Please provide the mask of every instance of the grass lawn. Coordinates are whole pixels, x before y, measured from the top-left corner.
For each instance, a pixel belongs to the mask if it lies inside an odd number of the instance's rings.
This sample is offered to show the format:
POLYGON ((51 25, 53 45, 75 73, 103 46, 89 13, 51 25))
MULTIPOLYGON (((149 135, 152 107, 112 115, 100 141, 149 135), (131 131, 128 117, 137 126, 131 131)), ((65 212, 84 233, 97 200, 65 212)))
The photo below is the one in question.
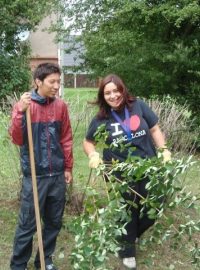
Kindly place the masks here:
MULTIPOLYGON (((73 186, 74 192, 77 196, 71 200, 71 204, 66 207, 63 220, 63 226, 57 242, 58 243, 54 257, 55 262, 59 270, 72 270, 68 256, 70 254, 74 241, 74 236, 69 232, 68 225, 73 219, 76 208, 76 202, 75 198, 80 198, 84 190, 90 172, 88 166, 88 160, 83 152, 82 143, 84 137, 89 123, 96 110, 86 102, 91 101, 96 97, 96 89, 65 89, 64 97, 68 102, 74 138, 74 157, 75 161, 74 172, 74 182, 73 186)), ((0 191, 0 270, 9 270, 9 261, 11 254, 14 234, 17 220, 19 205, 18 197, 20 190, 20 178, 21 176, 19 166, 18 149, 9 142, 7 134, 7 130, 8 116, 4 120, 1 114, 0 127, 1 130, 0 137, 0 191)), ((175 252, 170 246, 170 241, 159 245, 152 244, 150 248, 142 245, 138 247, 138 270, 174 270, 172 269, 181 270, 195 269, 190 263, 190 257, 187 255, 191 244, 187 242, 185 246, 179 245, 175 252)), ((197 163, 185 174, 185 183, 188 189, 198 196, 200 192, 200 159, 197 159, 197 163)), ((119 261, 115 258, 111 257, 110 264, 113 265, 113 270, 119 270, 119 261)), ((29 270, 33 270, 33 261, 36 250, 36 241, 34 241, 33 255, 30 261, 29 270)), ((143 239, 148 238, 150 231, 144 235, 143 239)), ((200 242, 200 237, 196 236, 197 241, 200 242)))

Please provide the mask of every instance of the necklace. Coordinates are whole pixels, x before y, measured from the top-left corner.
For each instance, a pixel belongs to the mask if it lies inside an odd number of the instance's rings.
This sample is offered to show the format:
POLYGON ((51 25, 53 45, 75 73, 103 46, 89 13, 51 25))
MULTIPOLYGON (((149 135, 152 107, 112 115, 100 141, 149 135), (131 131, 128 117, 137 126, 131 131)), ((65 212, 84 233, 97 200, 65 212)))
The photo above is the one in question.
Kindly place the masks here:
POLYGON ((124 108, 125 114, 125 123, 121 120, 117 113, 111 108, 111 111, 112 115, 115 119, 121 126, 122 128, 125 132, 127 134, 128 140, 131 140, 132 139, 130 125, 130 119, 129 112, 126 106, 125 105, 125 110, 124 108))

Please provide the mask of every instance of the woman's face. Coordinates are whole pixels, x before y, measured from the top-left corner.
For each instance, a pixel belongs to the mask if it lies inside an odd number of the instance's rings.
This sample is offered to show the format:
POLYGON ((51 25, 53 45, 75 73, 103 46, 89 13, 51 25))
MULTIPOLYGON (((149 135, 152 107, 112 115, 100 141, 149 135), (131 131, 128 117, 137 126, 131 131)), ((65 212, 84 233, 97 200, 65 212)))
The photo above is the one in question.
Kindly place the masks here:
POLYGON ((116 110, 121 104, 123 102, 123 98, 122 93, 118 90, 116 85, 112 82, 111 82, 107 84, 106 85, 104 88, 104 98, 107 104, 112 108, 116 110))

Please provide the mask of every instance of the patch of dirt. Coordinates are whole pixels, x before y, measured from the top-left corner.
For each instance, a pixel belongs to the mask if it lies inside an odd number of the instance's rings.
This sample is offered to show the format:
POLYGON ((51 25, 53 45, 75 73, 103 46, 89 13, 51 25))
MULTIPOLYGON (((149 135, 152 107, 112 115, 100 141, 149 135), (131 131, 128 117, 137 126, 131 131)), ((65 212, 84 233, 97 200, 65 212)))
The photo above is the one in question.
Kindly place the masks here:
POLYGON ((20 202, 19 199, 5 200, 0 199, 0 207, 3 208, 7 208, 8 210, 10 209, 14 210, 13 209, 17 210, 19 206, 20 202))
POLYGON ((67 214, 72 215, 80 215, 83 211, 83 194, 81 193, 74 193, 70 194, 68 201, 67 200, 65 211, 66 209, 67 214))

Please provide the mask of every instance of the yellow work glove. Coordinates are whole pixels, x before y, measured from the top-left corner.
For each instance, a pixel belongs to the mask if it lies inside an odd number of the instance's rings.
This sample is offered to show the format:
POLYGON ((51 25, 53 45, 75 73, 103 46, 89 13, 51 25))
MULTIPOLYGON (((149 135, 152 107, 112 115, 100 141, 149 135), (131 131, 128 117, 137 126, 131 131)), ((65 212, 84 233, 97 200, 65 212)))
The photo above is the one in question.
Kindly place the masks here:
POLYGON ((164 149, 163 150, 162 154, 163 158, 163 162, 164 164, 169 161, 171 160, 171 152, 166 148, 164 149))
POLYGON ((88 157, 89 157, 89 167, 92 168, 96 168, 101 164, 103 163, 102 159, 100 158, 100 154, 98 152, 94 151, 95 152, 90 153, 88 157))

